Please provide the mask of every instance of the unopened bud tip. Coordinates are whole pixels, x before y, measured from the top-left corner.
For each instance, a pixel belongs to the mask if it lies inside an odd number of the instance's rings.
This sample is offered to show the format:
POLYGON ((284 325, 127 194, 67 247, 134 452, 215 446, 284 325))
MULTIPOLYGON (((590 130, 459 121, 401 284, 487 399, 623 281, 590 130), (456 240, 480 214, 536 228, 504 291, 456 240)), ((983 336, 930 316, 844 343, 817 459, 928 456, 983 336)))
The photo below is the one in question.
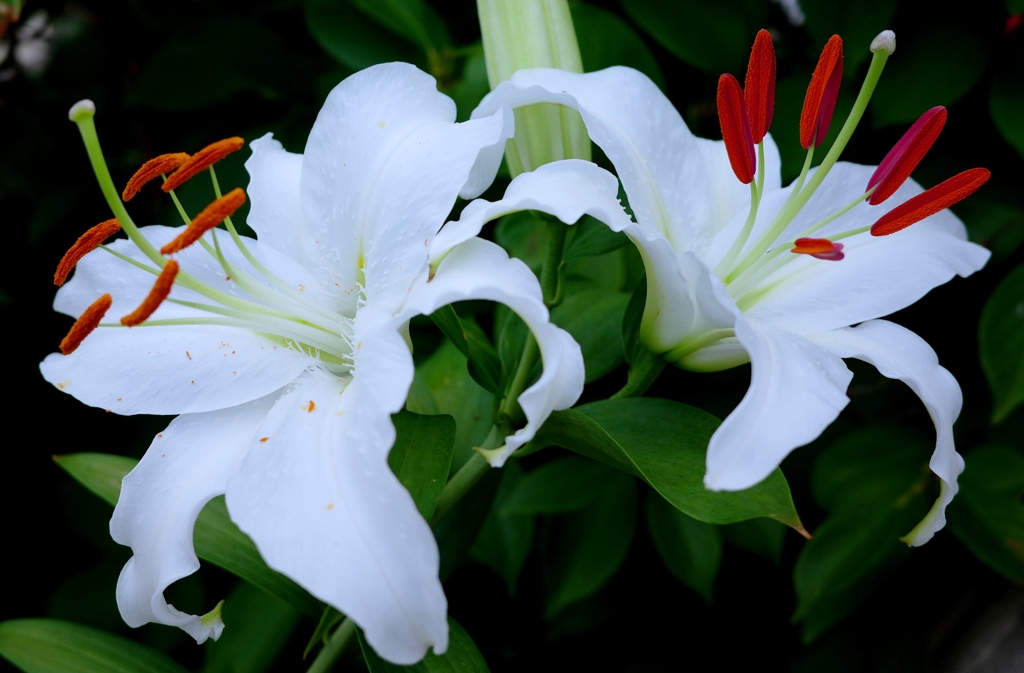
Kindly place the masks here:
POLYGON ((896 39, 893 30, 884 30, 875 37, 871 43, 870 48, 870 52, 875 53, 884 50, 888 55, 892 55, 896 47, 896 39))
POLYGON ((91 116, 95 115, 95 104, 90 99, 83 99, 74 104, 70 109, 68 115, 69 120, 76 122, 91 116))

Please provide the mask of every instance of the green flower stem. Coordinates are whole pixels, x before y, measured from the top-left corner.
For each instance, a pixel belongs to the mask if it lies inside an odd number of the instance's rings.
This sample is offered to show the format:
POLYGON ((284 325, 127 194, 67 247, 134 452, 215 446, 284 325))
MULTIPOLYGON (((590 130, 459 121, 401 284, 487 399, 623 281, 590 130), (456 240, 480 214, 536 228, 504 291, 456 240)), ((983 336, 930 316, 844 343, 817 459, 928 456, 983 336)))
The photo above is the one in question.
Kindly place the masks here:
POLYGON ((667 365, 667 361, 660 356, 645 350, 641 360, 630 367, 626 384, 618 391, 609 399, 622 399, 642 396, 655 381, 667 365))
POLYGON ((557 305, 562 300, 562 282, 561 273, 564 250, 568 229, 565 224, 553 217, 546 216, 546 233, 545 256, 540 278, 541 287, 545 304, 550 308, 557 305))
POLYGON ((510 426, 514 424, 514 420, 521 414, 518 403, 518 398, 526 388, 531 374, 540 352, 536 340, 531 331, 527 336, 525 345, 514 376, 507 390, 498 412, 498 425, 510 431, 510 426))
POLYGON ((307 673, 328 673, 353 640, 356 630, 356 624, 346 617, 328 638, 309 669, 307 673))
MULTIPOLYGON (((490 466, 481 453, 475 451, 466 462, 447 483, 439 496, 434 514, 430 525, 436 525, 473 486, 489 471, 490 466)), ((496 448, 503 441, 504 435, 495 425, 482 449, 496 448)))

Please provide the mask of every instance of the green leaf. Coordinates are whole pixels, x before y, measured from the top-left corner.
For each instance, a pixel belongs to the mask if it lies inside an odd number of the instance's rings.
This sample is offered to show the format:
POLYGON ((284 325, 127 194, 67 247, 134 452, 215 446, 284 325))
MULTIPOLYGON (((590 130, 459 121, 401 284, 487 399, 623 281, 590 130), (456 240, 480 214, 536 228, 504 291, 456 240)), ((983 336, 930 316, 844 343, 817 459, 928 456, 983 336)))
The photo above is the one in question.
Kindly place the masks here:
POLYGON ((742 73, 757 30, 765 24, 768 3, 755 0, 740 0, 726 3, 713 0, 623 0, 622 6, 631 19, 669 51, 687 63, 705 72, 717 75, 723 72, 742 73))
POLYGON ((301 616, 291 605, 246 583, 242 582, 237 584, 225 601, 222 613, 225 624, 230 625, 217 641, 209 641, 205 644, 206 661, 201 673, 263 673, 270 670, 275 660, 287 643, 301 616))
MULTIPOLYGON (((195 550, 198 557, 213 564, 282 599, 309 615, 319 618, 324 606, 291 580, 269 568, 262 559, 252 541, 233 524, 229 518, 223 496, 218 496, 207 503, 197 519, 193 534, 195 550)), ((102 454, 80 453, 55 457, 55 461, 82 485, 112 505, 116 504, 122 478, 132 469, 137 461, 121 457, 102 454)))
POLYGON ((1017 14, 1024 13, 1024 0, 1005 0, 1006 5, 1008 13, 1012 16, 1017 14))
POLYGON ((580 346, 583 354, 585 367, 585 381, 589 383, 602 377, 616 369, 623 360, 623 352, 621 338, 621 325, 630 297, 627 293, 611 291, 595 285, 588 284, 571 292, 557 307, 551 310, 551 321, 566 330, 580 346))
POLYGON ((845 68, 852 72, 859 64, 870 56, 869 46, 871 42, 881 31, 890 28, 896 9, 896 0, 859 0, 856 4, 826 0, 803 0, 800 5, 806 19, 805 25, 820 49, 834 33, 840 35, 844 42, 845 68))
POLYGON ((771 561, 777 566, 781 563, 781 559, 785 537, 785 529, 776 522, 769 519, 757 518, 720 527, 725 540, 735 546, 748 552, 764 557, 771 561))
POLYGON ((642 72, 655 82, 661 89, 665 89, 664 79, 660 68, 654 55, 640 37, 629 24, 611 12, 589 4, 573 3, 570 7, 574 26, 580 50, 584 72, 591 72, 618 65, 632 67, 642 72))
POLYGON ((453 619, 449 616, 449 647, 443 655, 427 654, 425 658, 418 663, 410 666, 402 666, 388 662, 380 658, 367 643, 361 630, 357 630, 358 641, 370 673, 488 673, 489 669, 484 659, 469 634, 453 619))
POLYGON ((453 417, 446 415, 422 415, 403 410, 391 417, 396 429, 396 441, 388 456, 389 466, 412 496, 421 515, 429 522, 433 516, 440 494, 444 487, 450 470, 454 448, 456 426, 453 417))
POLYGON ((990 97, 990 109, 993 122, 1006 140, 1020 153, 1024 156, 1024 70, 1024 50, 1018 47, 1013 55, 1004 63, 999 63, 994 77, 990 97))
POLYGON ((816 500, 830 512, 801 552, 793 572, 797 603, 794 620, 801 621, 804 642, 811 642, 858 606, 882 580, 909 555, 909 550, 898 538, 912 529, 930 508, 932 496, 927 486, 934 481, 927 469, 927 460, 933 446, 929 441, 903 429, 876 426, 847 436, 826 449, 815 464, 811 479, 811 487, 816 500))
POLYGON ((340 63, 353 71, 357 71, 378 63, 401 61, 424 65, 423 51, 386 29, 357 9, 350 0, 305 0, 305 16, 308 29, 323 49, 340 63))
POLYGON ((443 582, 464 562, 470 549, 486 520, 494 502, 501 479, 501 470, 492 470, 487 471, 477 484, 452 506, 445 516, 432 526, 439 548, 441 559, 439 575, 443 582))
POLYGON ((534 538, 535 520, 533 516, 506 512, 505 506, 524 478, 524 473, 518 461, 510 461, 501 470, 501 483, 489 514, 470 550, 470 557, 494 571, 505 581, 509 596, 515 595, 520 574, 530 552, 534 538))
POLYGON ((652 491, 648 496, 646 506, 648 528, 656 548, 669 570, 682 582, 693 589, 711 605, 713 598, 713 586, 719 570, 723 549, 722 535, 718 527, 697 520, 683 513, 652 491))
POLYGON ((1019 452, 1003 447, 988 446, 972 450, 965 458, 966 468, 960 479, 961 490, 950 506, 948 513, 950 528, 978 559, 1017 584, 1024 584, 1024 504, 1021 500, 1024 495, 1024 459, 1019 452))
POLYGON ((896 54, 890 59, 874 93, 870 103, 875 127, 911 123, 927 110, 936 105, 950 106, 964 96, 973 86, 985 70, 991 54, 991 41, 972 31, 952 26, 931 26, 911 36, 899 45, 896 54))
POLYGON ((163 654, 123 637, 69 622, 47 619, 19 619, 0 623, 0 655, 26 673, 187 673, 185 669, 163 654))
POLYGON ((132 458, 100 453, 79 453, 54 456, 53 460, 72 477, 90 491, 112 506, 116 505, 119 496, 122 478, 134 468, 138 461, 132 458))
MULTIPOLYGON (((572 237, 566 247, 563 258, 565 262, 606 254, 630 244, 629 238, 623 232, 614 232, 603 223, 585 214, 571 229, 572 237)), ((582 4, 575 7, 589 7, 582 4)))
POLYGON ((451 40, 443 21, 436 11, 422 0, 351 0, 353 5, 395 34, 423 48, 429 54, 451 46, 451 40))
POLYGON ((990 266, 1000 262, 1016 251, 1024 241, 1024 211, 1013 202, 1018 198, 1016 193, 999 185, 990 185, 981 193, 976 194, 956 206, 956 213, 964 222, 967 227, 970 240, 984 246, 992 252, 990 266))
POLYGON ((636 523, 637 507, 636 482, 626 475, 616 474, 591 504, 573 513, 562 515, 552 521, 545 552, 546 618, 552 619, 568 606, 592 595, 602 588, 623 563, 629 550, 636 523))
POLYGON ((510 255, 523 261, 538 275, 543 262, 544 247, 546 240, 545 222, 536 216, 533 211, 519 211, 503 217, 499 220, 494 229, 494 240, 505 249, 510 255))
POLYGON ((313 633, 308 641, 301 658, 306 659, 313 650, 319 645, 326 644, 328 636, 334 632, 336 626, 346 618, 341 612, 328 605, 324 610, 313 633))
POLYGON ((993 406, 992 419, 995 424, 1001 421, 1015 408, 1024 401, 1024 264, 1020 264, 1002 280, 986 303, 979 323, 979 343, 981 363, 993 395, 993 406))
POLYGON ((462 65, 460 76, 452 85, 451 89, 447 92, 455 102, 457 107, 457 121, 461 122, 469 119, 473 110, 490 90, 486 70, 486 62, 481 44, 476 44, 465 58, 462 65))
POLYGON ((445 305, 429 316, 445 335, 468 360, 470 373, 479 385, 491 393, 501 396, 503 392, 502 365, 497 353, 490 341, 477 324, 471 318, 461 319, 451 305, 445 305))
POLYGON ((491 420, 494 397, 474 381, 467 368, 467 361, 451 341, 445 340, 429 358, 417 367, 414 386, 426 388, 430 395, 431 408, 415 406, 411 395, 407 407, 415 413, 441 413, 451 415, 456 421, 455 447, 453 461, 453 468, 460 467, 472 454, 472 447, 482 445, 491 427, 491 420))
POLYGON ((594 501, 617 474, 602 463, 577 456, 570 455, 553 460, 525 474, 511 490, 501 506, 500 512, 507 515, 516 514, 524 515, 562 513, 578 510, 594 501))
POLYGON ((731 523, 757 517, 770 517, 802 532, 803 528, 795 510, 787 482, 778 468, 758 485, 740 492, 713 492, 704 488, 703 481, 707 446, 720 421, 701 410, 674 401, 650 398, 607 400, 584 405, 575 409, 553 412, 532 443, 538 447, 557 445, 610 465, 644 480, 679 510, 701 521, 718 524, 731 523))

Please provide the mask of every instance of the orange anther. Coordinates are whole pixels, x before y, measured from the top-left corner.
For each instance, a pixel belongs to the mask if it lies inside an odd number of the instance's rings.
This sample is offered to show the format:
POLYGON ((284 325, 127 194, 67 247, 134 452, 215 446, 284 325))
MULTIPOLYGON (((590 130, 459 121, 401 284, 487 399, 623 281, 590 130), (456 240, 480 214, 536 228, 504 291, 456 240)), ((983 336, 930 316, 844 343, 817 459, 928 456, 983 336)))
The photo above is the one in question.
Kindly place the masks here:
POLYGON ((133 198, 145 184, 159 176, 172 172, 191 158, 187 153, 171 153, 158 156, 144 163, 136 172, 128 182, 122 194, 122 200, 126 202, 133 198))
POLYGON ((161 272, 148 295, 136 309, 127 315, 121 318, 120 322, 124 325, 130 327, 139 325, 151 316, 170 293, 179 270, 179 264, 173 260, 169 260, 161 272))
POLYGON ((65 254, 59 263, 54 276, 54 284, 58 286, 63 285, 71 271, 84 256, 96 248, 111 236, 121 229, 119 222, 115 219, 110 219, 92 227, 79 237, 75 243, 65 254))
POLYGON ((909 177, 937 139, 943 128, 947 117, 946 109, 940 105, 927 111, 916 121, 883 159, 867 184, 868 190, 878 185, 867 201, 873 206, 881 203, 891 196, 909 177))
POLYGON ((64 355, 68 355, 78 348, 83 341, 98 325, 112 304, 112 298, 110 294, 104 294, 90 305, 76 321, 59 345, 60 350, 64 355))
POLYGON ((813 257, 829 261, 839 261, 844 258, 843 245, 824 238, 800 238, 795 241, 795 247, 791 249, 791 252, 799 254, 807 254, 813 257))
POLYGON ((749 120, 742 92, 739 84, 735 77, 729 74, 722 74, 719 80, 717 95, 717 106, 723 138, 732 169, 739 180, 745 184, 750 184, 756 170, 756 158, 749 120))
POLYGON ((806 93, 800 120, 800 136, 801 144, 805 149, 818 146, 825 140, 834 110, 841 82, 843 66, 842 39, 837 35, 833 35, 827 43, 819 59, 806 93))
POLYGON ((776 75, 776 58, 772 40, 768 31, 762 28, 756 36, 749 60, 744 85, 744 96, 750 123, 753 143, 760 143, 770 128, 773 116, 776 75))
POLYGON ((217 226, 225 219, 233 214, 246 200, 245 192, 240 188, 236 188, 210 204, 189 223, 183 232, 162 247, 160 252, 165 255, 173 254, 196 242, 207 231, 217 226))
POLYGON ((890 235, 908 227, 966 198, 982 186, 990 178, 990 171, 983 168, 975 168, 963 172, 950 178, 901 204, 880 218, 871 228, 871 234, 875 236, 890 235))
POLYGON ((189 160, 184 163, 161 185, 164 192, 169 192, 178 187, 195 175, 211 166, 230 154, 242 148, 244 141, 241 137, 232 137, 211 144, 194 154, 189 160))

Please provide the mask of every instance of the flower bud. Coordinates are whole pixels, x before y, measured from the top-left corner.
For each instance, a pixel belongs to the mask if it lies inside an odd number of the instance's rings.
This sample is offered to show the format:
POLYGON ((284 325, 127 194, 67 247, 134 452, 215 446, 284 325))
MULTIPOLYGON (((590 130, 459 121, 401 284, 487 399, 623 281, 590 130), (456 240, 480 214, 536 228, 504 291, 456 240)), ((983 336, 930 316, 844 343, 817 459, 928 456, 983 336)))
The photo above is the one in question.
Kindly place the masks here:
MULTIPOLYGON (((492 89, 522 68, 556 68, 577 73, 582 73, 582 63, 570 12, 566 0, 477 0, 488 78, 492 89)), ((553 161, 570 158, 590 159, 590 141, 581 117, 576 111, 550 104, 539 104, 515 110, 515 137, 509 141, 506 150, 506 160, 512 177, 553 161)))

